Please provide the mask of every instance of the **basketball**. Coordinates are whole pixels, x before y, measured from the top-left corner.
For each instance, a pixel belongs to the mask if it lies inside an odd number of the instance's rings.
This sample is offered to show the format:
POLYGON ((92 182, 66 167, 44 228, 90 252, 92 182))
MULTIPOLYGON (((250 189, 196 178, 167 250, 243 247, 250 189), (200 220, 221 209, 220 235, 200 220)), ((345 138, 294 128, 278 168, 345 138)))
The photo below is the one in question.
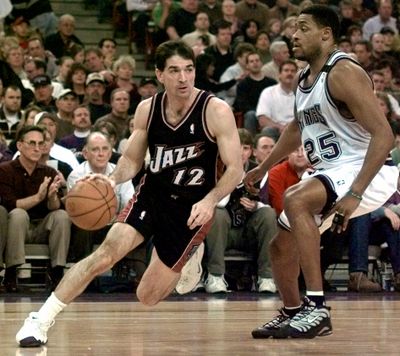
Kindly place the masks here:
POLYGON ((92 180, 90 181, 81 181, 75 184, 72 189, 68 192, 65 205, 67 213, 75 225, 85 230, 97 230, 107 225, 114 217, 116 213, 118 203, 113 189, 110 184, 100 180, 92 180))

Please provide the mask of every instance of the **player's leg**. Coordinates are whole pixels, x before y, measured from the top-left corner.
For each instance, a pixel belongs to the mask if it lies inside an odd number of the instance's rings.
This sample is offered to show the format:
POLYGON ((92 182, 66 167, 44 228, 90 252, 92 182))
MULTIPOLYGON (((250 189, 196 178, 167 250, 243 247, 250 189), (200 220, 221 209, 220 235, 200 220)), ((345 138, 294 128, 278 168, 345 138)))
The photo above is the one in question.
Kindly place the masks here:
POLYGON ((97 250, 87 257, 73 266, 65 275, 56 289, 37 313, 30 313, 23 326, 16 335, 16 339, 19 344, 24 347, 40 346, 47 342, 47 330, 53 325, 55 316, 64 309, 67 304, 84 291, 87 286, 97 275, 102 273, 110 268, 130 251, 139 245, 144 240, 142 235, 130 225, 121 223, 115 223, 108 233, 106 238, 97 250))
POLYGON ((160 259, 155 248, 153 248, 151 260, 143 276, 137 289, 137 297, 143 304, 151 306, 156 304, 160 301, 168 296, 174 289, 180 277, 180 273, 174 271, 163 263, 160 259))

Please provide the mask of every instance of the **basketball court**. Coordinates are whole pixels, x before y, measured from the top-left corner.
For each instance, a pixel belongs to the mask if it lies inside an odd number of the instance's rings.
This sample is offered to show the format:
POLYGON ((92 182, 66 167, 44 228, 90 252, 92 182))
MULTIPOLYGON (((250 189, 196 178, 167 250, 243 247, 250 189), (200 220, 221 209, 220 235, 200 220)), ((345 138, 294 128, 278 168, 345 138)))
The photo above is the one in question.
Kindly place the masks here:
POLYGON ((46 347, 25 349, 16 347, 15 335, 29 312, 38 309, 47 296, 39 294, 24 297, 19 295, 0 295, 0 335, 2 356, 17 355, 54 356, 113 355, 117 356, 132 355, 138 356, 153 355, 290 355, 400 355, 400 293, 389 292, 372 295, 345 293, 338 292, 327 295, 332 311, 333 335, 309 340, 292 339, 284 340, 256 340, 251 337, 251 330, 273 317, 281 304, 277 295, 262 296, 257 293, 233 292, 226 295, 211 295, 204 293, 193 293, 186 296, 173 295, 166 300, 153 307, 146 307, 140 304, 132 294, 84 294, 62 312, 49 332, 49 341, 46 347))

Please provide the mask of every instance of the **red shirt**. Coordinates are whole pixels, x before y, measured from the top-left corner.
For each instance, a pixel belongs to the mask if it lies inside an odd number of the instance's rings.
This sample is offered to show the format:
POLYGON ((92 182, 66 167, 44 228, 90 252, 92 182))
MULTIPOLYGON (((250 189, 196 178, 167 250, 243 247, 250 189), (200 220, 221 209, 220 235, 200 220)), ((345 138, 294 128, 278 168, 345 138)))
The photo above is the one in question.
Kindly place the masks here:
POLYGON ((268 177, 268 183, 269 203, 276 211, 278 216, 282 212, 283 208, 283 199, 284 193, 288 187, 292 186, 300 181, 296 171, 290 166, 287 160, 283 162, 278 164, 269 170, 268 177))

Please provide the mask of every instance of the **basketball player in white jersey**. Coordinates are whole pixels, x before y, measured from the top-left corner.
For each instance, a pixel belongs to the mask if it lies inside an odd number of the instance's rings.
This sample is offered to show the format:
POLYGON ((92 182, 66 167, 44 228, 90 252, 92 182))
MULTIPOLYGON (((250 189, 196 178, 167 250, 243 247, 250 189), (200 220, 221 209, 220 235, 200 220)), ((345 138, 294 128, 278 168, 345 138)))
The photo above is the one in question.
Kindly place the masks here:
POLYGON ((270 250, 273 273, 284 305, 277 317, 252 332, 253 338, 310 338, 332 334, 330 308, 325 305, 320 268, 320 233, 330 227, 339 233, 345 230, 350 218, 364 214, 382 205, 396 189, 398 171, 386 160, 393 145, 393 136, 387 121, 380 111, 373 90, 372 82, 366 72, 353 60, 344 53, 336 50, 339 27, 338 15, 327 6, 315 5, 302 11, 296 22, 296 31, 293 37, 293 49, 296 59, 306 61, 310 64, 298 75, 295 106, 295 118, 284 131, 269 157, 247 175, 245 182, 250 189, 254 187, 254 183, 261 179, 270 168, 302 144, 315 173, 287 190, 284 199, 284 210, 279 219, 279 232, 272 242, 270 250), (301 266, 306 284, 306 297, 301 302, 297 280, 301 266))

